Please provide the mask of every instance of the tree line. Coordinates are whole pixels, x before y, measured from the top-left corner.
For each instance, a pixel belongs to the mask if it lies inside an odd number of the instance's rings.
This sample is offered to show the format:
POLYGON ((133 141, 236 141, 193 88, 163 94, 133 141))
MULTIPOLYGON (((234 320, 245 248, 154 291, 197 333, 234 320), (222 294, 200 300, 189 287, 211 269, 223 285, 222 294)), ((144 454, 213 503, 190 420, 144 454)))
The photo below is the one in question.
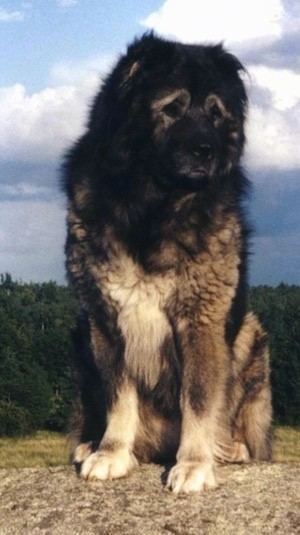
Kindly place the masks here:
MULTIPOLYGON (((58 285, 54 282, 40 283, 25 283, 14 281, 9 274, 2 274, 0 278, 0 436, 11 436, 29 433, 37 429, 45 429, 63 431, 67 429, 72 403, 72 349, 71 332, 75 325, 77 311, 77 303, 68 287, 58 285)), ((250 306, 259 316, 270 336, 271 356, 271 375, 275 423, 294 425, 300 424, 300 287, 282 284, 276 287, 260 286, 250 289, 250 306)))

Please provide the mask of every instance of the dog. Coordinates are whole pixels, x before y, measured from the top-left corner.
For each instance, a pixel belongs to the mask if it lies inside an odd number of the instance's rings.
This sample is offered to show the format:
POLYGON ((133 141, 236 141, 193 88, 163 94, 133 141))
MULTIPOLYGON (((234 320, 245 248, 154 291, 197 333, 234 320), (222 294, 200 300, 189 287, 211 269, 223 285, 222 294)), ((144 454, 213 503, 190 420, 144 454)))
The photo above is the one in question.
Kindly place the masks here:
POLYGON ((73 460, 82 478, 105 480, 126 476, 139 462, 175 463, 167 475, 166 487, 175 493, 198 492, 216 486, 215 466, 217 462, 242 462, 271 459, 271 401, 267 336, 255 315, 247 311, 247 261, 249 229, 243 207, 248 182, 240 165, 245 140, 244 125, 247 108, 247 97, 242 77, 243 65, 220 45, 187 45, 162 39, 150 33, 134 41, 103 83, 94 101, 85 133, 67 154, 64 166, 64 187, 68 198, 66 263, 69 279, 80 302, 81 312, 75 337, 75 368, 76 392, 73 460))

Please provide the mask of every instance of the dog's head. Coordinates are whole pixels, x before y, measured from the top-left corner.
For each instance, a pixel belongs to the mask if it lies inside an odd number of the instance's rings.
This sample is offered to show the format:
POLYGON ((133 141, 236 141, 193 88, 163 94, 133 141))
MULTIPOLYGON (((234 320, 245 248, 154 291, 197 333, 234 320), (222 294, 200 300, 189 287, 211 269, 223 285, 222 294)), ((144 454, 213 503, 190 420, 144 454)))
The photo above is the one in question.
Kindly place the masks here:
POLYGON ((195 187, 215 176, 228 175, 238 162, 243 149, 244 139, 244 122, 247 99, 240 73, 243 68, 240 62, 232 55, 226 52, 221 45, 211 46, 184 45, 160 39, 150 34, 132 44, 107 81, 106 87, 110 100, 106 105, 108 110, 114 109, 114 117, 109 118, 110 132, 120 140, 116 144, 127 159, 138 161, 147 158, 150 165, 154 165, 170 181, 184 186, 195 187))

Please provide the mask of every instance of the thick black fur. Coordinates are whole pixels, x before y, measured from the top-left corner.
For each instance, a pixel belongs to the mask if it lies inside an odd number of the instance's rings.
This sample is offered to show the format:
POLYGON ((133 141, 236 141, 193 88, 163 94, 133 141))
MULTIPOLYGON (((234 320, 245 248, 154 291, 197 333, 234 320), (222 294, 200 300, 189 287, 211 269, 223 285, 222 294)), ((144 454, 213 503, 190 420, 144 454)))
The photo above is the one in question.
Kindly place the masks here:
MULTIPOLYGON (((249 189, 249 183, 238 162, 243 150, 244 136, 242 131, 237 148, 237 163, 229 174, 223 174, 222 165, 210 183, 205 177, 197 183, 190 181, 187 176, 180 180, 163 163, 169 160, 169 153, 161 159, 157 159, 157 146, 153 141, 150 103, 163 84, 168 88, 187 87, 200 103, 209 92, 220 95, 228 108, 243 124, 247 107, 247 95, 239 74, 244 68, 237 58, 225 51, 222 46, 185 45, 160 39, 151 34, 147 34, 134 42, 102 85, 92 107, 86 132, 66 157, 63 186, 69 198, 73 199, 76 185, 81 184, 83 176, 88 178, 89 189, 85 204, 77 209, 83 219, 92 224, 96 224, 99 230, 111 223, 119 236, 125 241, 130 253, 142 263, 145 269, 152 271, 147 259, 160 242, 160 222, 169 218, 168 211, 176 197, 180 198, 184 190, 199 189, 199 227, 204 235, 209 226, 213 206, 220 202, 239 212, 244 234, 244 246, 241 256, 240 281, 228 320, 228 339, 232 341, 235 337, 246 310, 247 266, 248 239, 250 228, 245 218, 242 202, 249 189), (128 78, 129 70, 135 62, 139 62, 138 72, 128 78)), ((97 303, 98 313, 104 314, 97 303)))

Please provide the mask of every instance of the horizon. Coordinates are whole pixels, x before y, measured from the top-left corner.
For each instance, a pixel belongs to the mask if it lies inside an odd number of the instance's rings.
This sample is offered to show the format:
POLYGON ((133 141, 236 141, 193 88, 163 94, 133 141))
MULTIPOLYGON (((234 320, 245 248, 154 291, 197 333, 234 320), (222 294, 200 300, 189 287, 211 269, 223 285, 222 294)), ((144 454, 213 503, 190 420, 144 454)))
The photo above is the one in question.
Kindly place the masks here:
MULTIPOLYGON (((10 273, 6 272, 2 273, 0 271, 0 286, 5 284, 5 279, 1 278, 7 276, 11 277, 11 281, 13 284, 17 284, 22 286, 31 285, 42 285, 53 284, 58 287, 71 289, 73 291, 72 285, 66 280, 61 283, 53 279, 54 280, 37 281, 31 280, 25 281, 21 279, 15 279, 13 276, 12 278, 10 273)), ((248 284, 248 288, 250 291, 255 288, 266 287, 276 289, 282 287, 300 287, 300 284, 288 283, 282 281, 274 285, 272 284, 248 284)))

